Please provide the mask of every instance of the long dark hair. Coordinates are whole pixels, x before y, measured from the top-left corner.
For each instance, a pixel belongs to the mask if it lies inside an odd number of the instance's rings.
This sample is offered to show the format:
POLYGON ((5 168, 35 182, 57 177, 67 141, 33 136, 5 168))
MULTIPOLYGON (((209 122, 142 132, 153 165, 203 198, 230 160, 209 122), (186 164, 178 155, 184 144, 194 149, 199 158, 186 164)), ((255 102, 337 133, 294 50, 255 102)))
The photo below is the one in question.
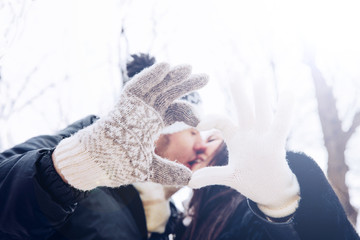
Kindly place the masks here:
MULTIPOLYGON (((183 240, 188 239, 204 239, 208 240, 217 238, 222 232, 238 206, 245 198, 238 192, 229 187, 217 185, 214 185, 195 190, 189 204, 188 215, 192 220, 190 224, 186 229, 182 237, 183 240)), ((214 166, 220 166, 227 165, 228 161, 228 152, 225 143, 223 142, 216 151, 209 165, 214 166)))

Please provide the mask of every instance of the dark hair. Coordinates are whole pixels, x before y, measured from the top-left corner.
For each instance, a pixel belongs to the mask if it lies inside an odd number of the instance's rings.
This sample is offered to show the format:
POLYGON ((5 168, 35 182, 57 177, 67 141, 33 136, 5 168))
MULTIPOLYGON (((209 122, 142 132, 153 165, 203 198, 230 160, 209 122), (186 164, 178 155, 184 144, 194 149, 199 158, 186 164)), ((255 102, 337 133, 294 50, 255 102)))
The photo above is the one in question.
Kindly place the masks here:
POLYGON ((143 53, 140 53, 136 54, 132 54, 131 56, 132 60, 128 62, 127 61, 126 67, 127 71, 127 75, 130 79, 131 78, 135 75, 140 72, 144 69, 151 66, 155 63, 155 58, 151 56, 148 54, 143 53))
MULTIPOLYGON (((217 239, 227 225, 228 221, 232 216, 239 204, 245 199, 243 195, 231 188, 225 186, 216 185, 212 186, 209 186, 194 190, 193 196, 190 201, 188 214, 192 219, 191 223, 186 229, 181 239, 217 239)), ((219 147, 209 165, 214 166, 220 166, 227 165, 228 161, 228 152, 224 141, 219 147)))

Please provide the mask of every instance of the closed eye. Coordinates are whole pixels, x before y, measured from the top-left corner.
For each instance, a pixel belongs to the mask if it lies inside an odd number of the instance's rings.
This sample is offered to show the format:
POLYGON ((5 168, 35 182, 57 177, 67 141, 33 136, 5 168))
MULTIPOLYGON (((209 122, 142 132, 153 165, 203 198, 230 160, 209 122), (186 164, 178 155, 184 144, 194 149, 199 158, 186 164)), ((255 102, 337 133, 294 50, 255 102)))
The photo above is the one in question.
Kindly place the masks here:
POLYGON ((223 141, 221 140, 223 140, 222 136, 217 133, 214 133, 209 136, 208 137, 206 140, 206 142, 211 142, 219 140, 223 141))

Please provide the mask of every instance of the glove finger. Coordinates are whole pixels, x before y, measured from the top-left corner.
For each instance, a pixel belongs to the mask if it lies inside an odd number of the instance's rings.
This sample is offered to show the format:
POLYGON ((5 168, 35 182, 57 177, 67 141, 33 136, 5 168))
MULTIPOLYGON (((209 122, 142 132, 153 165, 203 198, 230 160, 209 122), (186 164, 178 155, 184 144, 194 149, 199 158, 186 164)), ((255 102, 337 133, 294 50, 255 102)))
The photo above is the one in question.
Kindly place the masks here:
POLYGON ((165 113, 164 120, 165 126, 168 126, 176 122, 183 122, 190 126, 195 127, 197 126, 200 121, 199 117, 198 117, 194 107, 190 104, 184 101, 175 101, 168 107, 165 113))
POLYGON ((201 169, 194 172, 188 185, 189 187, 197 189, 205 186, 214 185, 220 185, 231 186, 232 181, 231 180, 231 175, 228 166, 212 166, 210 167, 206 167, 201 169))
POLYGON ((148 103, 149 105, 153 105, 157 97, 161 94, 166 92, 175 85, 175 86, 182 82, 184 82, 190 76, 192 68, 190 65, 178 65, 171 69, 164 78, 164 79, 157 84, 151 88, 151 90, 146 93, 144 97, 144 101, 148 103))
POLYGON ((254 124, 255 118, 254 114, 253 105, 250 100, 249 96, 246 93, 245 88, 245 84, 241 83, 241 81, 234 81, 230 83, 230 89, 233 100, 235 105, 239 128, 246 129, 252 129, 254 124))
POLYGON ((270 83, 268 79, 255 79, 254 84, 253 90, 254 94, 255 110, 255 115, 256 119, 255 122, 255 127, 258 132, 263 132, 269 129, 270 126, 272 122, 273 114, 271 107, 270 83))
POLYGON ((285 144, 286 140, 287 137, 291 127, 291 122, 293 113, 294 103, 294 99, 290 92, 285 92, 287 93, 282 93, 279 98, 278 109, 275 116, 272 129, 272 134, 280 141, 278 141, 281 145, 285 144))
POLYGON ((169 105, 175 100, 188 93, 201 88, 207 84, 208 80, 208 76, 205 74, 198 74, 194 75, 191 75, 189 79, 178 84, 173 86, 166 92, 161 93, 157 98, 155 102, 155 109, 157 109, 161 114, 161 112, 166 110, 169 105))
POLYGON ((236 131, 237 127, 228 117, 220 115, 208 115, 201 121, 197 127, 198 131, 204 131, 214 129, 214 128, 220 130, 223 134, 225 141, 230 140, 233 135, 236 131))
POLYGON ((160 157, 154 154, 153 159, 151 166, 151 170, 150 181, 162 184, 162 185, 183 186, 187 185, 190 179, 192 174, 191 170, 183 165, 160 157))
MULTIPOLYGON (((125 87, 124 91, 128 91, 138 97, 143 99, 144 95, 148 93, 153 87, 163 80, 165 76, 166 76, 170 69, 170 65, 166 63, 157 63, 150 67, 145 69, 133 77, 133 79, 129 81, 127 85, 125 87)), ((152 94, 156 94, 156 91, 155 93, 152 94)))

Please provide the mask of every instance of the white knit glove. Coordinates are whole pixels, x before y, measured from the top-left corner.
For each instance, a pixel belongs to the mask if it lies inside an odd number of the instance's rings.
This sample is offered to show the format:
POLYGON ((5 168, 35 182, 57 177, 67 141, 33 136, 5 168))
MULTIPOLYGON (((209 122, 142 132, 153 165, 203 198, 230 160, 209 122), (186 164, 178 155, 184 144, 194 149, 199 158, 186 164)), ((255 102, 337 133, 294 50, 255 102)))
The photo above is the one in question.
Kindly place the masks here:
POLYGON ((115 187, 141 181, 149 181, 173 185, 186 185, 191 177, 191 171, 183 165, 161 158, 154 153, 154 144, 162 128, 177 121, 183 121, 192 126, 197 126, 198 120, 189 105, 179 102, 174 102, 174 100, 189 92, 202 87, 207 83, 207 75, 191 75, 191 67, 187 65, 178 66, 171 69, 167 63, 159 63, 143 71, 134 77, 125 87, 118 102, 112 111, 92 125, 78 132, 69 138, 62 140, 56 148, 53 154, 53 161, 55 165, 69 184, 81 190, 89 190, 99 186, 106 186, 115 187))
POLYGON ((258 207, 268 216, 278 218, 287 216, 293 213, 296 209, 298 205, 299 195, 299 186, 296 177, 289 168, 286 158, 285 144, 290 125, 292 102, 290 98, 284 98, 280 100, 275 117, 274 118, 270 104, 269 92, 264 83, 262 85, 258 84, 254 89, 254 104, 250 104, 249 100, 238 86, 232 86, 233 96, 237 110, 238 118, 238 122, 237 126, 227 119, 221 117, 209 119, 207 122, 201 122, 198 128, 205 129, 217 128, 222 130, 229 153, 229 162, 227 166, 218 166, 203 168, 194 173, 188 185, 193 188, 198 188, 209 185, 225 185, 231 187, 250 199, 257 203, 258 207))

